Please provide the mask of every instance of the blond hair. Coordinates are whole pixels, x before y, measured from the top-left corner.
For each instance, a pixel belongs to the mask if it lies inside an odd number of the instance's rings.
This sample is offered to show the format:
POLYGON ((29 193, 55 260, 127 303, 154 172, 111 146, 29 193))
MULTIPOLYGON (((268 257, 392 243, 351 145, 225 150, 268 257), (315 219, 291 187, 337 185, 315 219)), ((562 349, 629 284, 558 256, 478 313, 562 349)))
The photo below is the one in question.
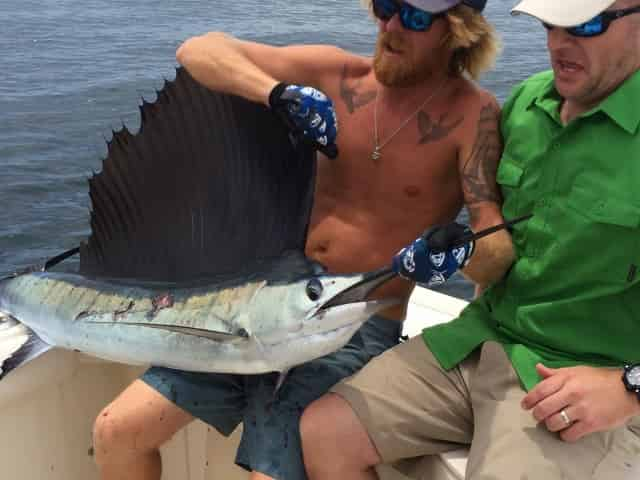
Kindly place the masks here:
POLYGON ((369 12, 373 17, 373 11, 372 0, 360 0, 360 4, 369 11, 369 12))
MULTIPOLYGON (((446 12, 445 17, 449 25, 450 32, 445 40, 445 45, 452 53, 450 68, 451 73, 458 75, 468 73, 473 79, 477 79, 484 72, 492 68, 501 49, 501 44, 497 33, 481 13, 467 5, 459 4, 446 12)), ((373 16, 372 0, 360 0, 361 5, 373 16)))
POLYGON ((450 71, 454 74, 462 74, 466 72, 474 79, 478 78, 482 73, 492 68, 501 49, 500 40, 494 28, 481 13, 474 9, 465 5, 460 4, 447 12, 445 17, 449 24, 449 33, 445 41, 445 45, 452 53, 450 65, 450 71))

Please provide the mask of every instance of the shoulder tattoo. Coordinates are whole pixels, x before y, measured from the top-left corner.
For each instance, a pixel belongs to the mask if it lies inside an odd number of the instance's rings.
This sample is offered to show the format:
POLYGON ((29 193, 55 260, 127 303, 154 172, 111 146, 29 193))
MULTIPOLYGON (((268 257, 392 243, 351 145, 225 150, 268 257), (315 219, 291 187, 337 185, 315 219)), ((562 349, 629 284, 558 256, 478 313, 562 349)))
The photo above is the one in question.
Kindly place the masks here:
POLYGON ((347 65, 345 64, 343 68, 340 83, 340 96, 345 103, 349 112, 352 113, 357 109, 371 102, 375 98, 376 92, 372 90, 368 91, 361 91, 362 80, 351 80, 347 79, 347 65))
POLYGON ((471 211, 476 203, 488 201, 493 202, 501 202, 501 197, 496 180, 496 176, 498 165, 502 151, 502 143, 499 128, 499 110, 497 105, 493 102, 486 105, 481 109, 478 122, 475 141, 470 155, 464 164, 461 175, 462 185, 465 196, 465 202, 471 211))

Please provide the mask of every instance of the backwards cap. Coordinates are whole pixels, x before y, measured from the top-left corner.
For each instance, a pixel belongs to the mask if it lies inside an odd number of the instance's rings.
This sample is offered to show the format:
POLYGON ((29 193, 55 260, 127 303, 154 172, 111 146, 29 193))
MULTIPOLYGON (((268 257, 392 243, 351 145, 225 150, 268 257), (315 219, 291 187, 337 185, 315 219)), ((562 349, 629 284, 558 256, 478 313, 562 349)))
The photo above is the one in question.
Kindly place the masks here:
MULTIPOLYGON (((413 6, 426 11, 434 13, 439 13, 450 9, 459 4, 464 4, 480 12, 484 10, 487 0, 405 0, 406 2, 413 6)), ((567 0, 558 0, 562 2, 567 0)))

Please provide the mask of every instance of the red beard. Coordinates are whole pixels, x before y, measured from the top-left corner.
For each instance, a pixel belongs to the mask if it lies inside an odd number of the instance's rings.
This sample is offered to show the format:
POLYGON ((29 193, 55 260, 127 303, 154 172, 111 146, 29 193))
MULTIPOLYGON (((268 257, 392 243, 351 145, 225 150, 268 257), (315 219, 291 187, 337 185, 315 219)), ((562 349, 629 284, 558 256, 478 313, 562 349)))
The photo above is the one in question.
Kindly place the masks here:
POLYGON ((377 80, 382 84, 388 87, 405 87, 417 84, 432 75, 432 65, 430 64, 428 54, 423 55, 419 63, 412 54, 411 46, 406 44, 401 34, 394 32, 381 32, 376 43, 376 48, 373 65, 377 80))

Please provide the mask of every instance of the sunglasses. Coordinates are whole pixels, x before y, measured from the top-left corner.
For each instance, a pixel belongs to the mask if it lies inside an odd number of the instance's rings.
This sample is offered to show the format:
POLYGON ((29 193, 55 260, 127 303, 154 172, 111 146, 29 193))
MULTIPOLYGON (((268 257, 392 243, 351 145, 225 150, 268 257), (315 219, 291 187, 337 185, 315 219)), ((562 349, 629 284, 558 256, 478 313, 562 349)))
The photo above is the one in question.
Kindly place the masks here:
MULTIPOLYGON (((566 28, 564 29, 571 35, 577 37, 594 37, 602 34, 606 32, 612 22, 628 15, 640 12, 640 6, 623 9, 606 11, 598 15, 592 19, 584 23, 577 26, 566 28)), ((553 30, 554 26, 543 22, 543 26, 548 30, 553 30)))
POLYGON ((373 13, 379 19, 383 21, 388 21, 399 13, 399 17, 402 25, 405 29, 417 32, 423 32, 429 29, 436 18, 444 15, 444 13, 432 13, 418 8, 404 2, 400 3, 394 0, 372 0, 373 13))

